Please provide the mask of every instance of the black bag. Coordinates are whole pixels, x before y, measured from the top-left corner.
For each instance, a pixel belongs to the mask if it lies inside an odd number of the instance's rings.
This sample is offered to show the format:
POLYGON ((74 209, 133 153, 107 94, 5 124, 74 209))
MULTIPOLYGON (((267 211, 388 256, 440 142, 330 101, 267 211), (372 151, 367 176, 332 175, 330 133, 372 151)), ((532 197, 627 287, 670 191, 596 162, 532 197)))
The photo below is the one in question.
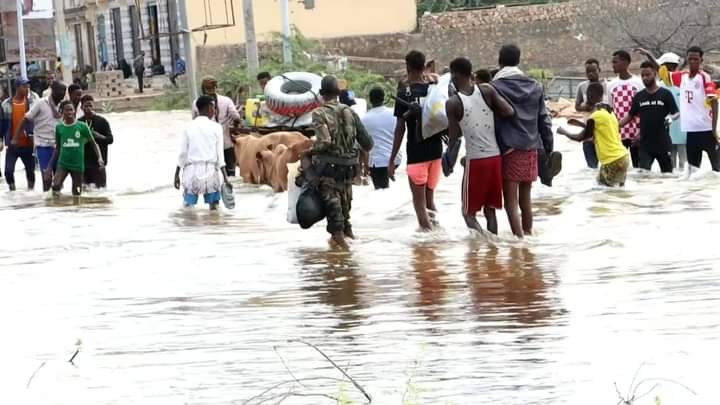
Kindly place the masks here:
POLYGON ((314 187, 306 187, 301 193, 298 199, 296 209, 298 223, 302 229, 308 229, 318 222, 322 221, 326 216, 322 200, 316 188, 314 187))

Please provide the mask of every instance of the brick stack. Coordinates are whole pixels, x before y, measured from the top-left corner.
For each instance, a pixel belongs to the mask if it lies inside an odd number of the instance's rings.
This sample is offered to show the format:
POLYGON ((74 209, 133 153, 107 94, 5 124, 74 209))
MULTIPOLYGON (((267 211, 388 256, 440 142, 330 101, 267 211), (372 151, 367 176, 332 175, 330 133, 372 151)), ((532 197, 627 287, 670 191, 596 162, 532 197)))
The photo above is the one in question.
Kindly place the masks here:
POLYGON ((113 71, 95 72, 96 86, 96 90, 98 97, 103 98, 120 97, 125 96, 123 72, 119 70, 115 70, 113 71))

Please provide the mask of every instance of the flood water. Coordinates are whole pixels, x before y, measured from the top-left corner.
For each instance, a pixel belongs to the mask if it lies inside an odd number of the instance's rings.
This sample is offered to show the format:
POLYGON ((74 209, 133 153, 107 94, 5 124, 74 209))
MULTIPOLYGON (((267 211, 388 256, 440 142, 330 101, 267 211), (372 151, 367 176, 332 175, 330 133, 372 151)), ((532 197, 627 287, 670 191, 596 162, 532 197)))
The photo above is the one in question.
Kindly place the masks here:
MULTIPOLYGON (((553 188, 535 187, 536 236, 523 242, 512 241, 504 214, 500 214, 500 240, 490 242, 467 232, 460 216, 460 170, 438 187, 441 230, 429 235, 418 234, 404 174, 389 192, 356 187, 353 212, 357 240, 349 253, 330 252, 323 224, 305 232, 285 222, 286 195, 273 195, 267 187, 236 185, 237 209, 216 214, 181 209, 181 193, 171 188, 179 134, 188 119, 188 112, 108 114, 117 141, 110 149, 107 191, 88 193, 79 206, 68 200, 53 201, 36 191, 10 193, 0 184, 0 321, 0 404, 243 404, 272 386, 298 378, 307 380, 304 387, 288 384, 246 403, 278 403, 286 393, 342 395, 360 404, 364 398, 348 383, 319 377, 343 378, 327 360, 309 346, 287 341, 298 338, 318 346, 370 394, 376 404, 616 404, 615 382, 625 395, 638 365, 647 362, 637 378, 669 378, 690 387, 696 394, 667 382, 636 404, 652 404, 658 394, 664 404, 718 404, 717 366, 720 362, 720 178, 706 170, 691 177, 633 173, 624 191, 595 187, 593 172, 584 168, 581 145, 558 139, 558 148, 565 153, 565 169, 553 188), (73 365, 66 362, 81 344, 73 365)), ((319 404, 335 402, 319 396, 294 396, 284 404, 319 404)), ((655 385, 647 381, 636 392, 642 394, 655 385)), ((24 176, 18 171, 18 189, 24 188, 24 176)))

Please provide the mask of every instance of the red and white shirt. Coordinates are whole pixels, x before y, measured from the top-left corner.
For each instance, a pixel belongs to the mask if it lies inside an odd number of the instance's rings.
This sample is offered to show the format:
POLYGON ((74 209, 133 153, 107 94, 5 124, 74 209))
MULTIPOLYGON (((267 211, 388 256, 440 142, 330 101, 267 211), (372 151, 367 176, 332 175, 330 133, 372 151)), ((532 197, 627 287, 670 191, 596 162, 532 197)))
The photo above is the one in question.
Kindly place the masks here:
POLYGON ((691 78, 689 72, 673 72, 671 76, 673 84, 680 88, 680 101, 679 108, 681 116, 681 128, 683 132, 704 132, 712 130, 712 111, 706 104, 707 99, 716 97, 716 87, 707 73, 701 71, 691 78))
MULTIPOLYGON (((628 115, 632 106, 634 96, 645 87, 641 79, 633 75, 630 79, 624 80, 617 78, 611 81, 607 88, 609 95, 611 104, 618 120, 621 120, 628 115)), ((625 126, 620 129, 621 140, 635 140, 640 136, 639 125, 639 118, 637 117, 625 126)))

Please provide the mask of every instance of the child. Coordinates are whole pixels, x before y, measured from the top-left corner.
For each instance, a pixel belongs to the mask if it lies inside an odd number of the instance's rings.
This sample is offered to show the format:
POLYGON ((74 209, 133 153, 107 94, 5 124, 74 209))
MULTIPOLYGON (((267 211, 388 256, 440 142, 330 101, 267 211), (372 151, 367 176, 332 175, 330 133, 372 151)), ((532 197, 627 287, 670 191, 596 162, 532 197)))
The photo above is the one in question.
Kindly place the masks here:
POLYGON ((601 166, 598 176, 598 183, 610 187, 618 186, 623 187, 626 180, 627 171, 630 165, 630 161, 628 152, 623 145, 619 135, 619 124, 610 106, 601 103, 603 99, 604 89, 600 81, 588 84, 587 92, 588 104, 592 106, 591 115, 585 124, 574 122, 572 124, 584 126, 584 130, 579 134, 573 135, 564 128, 559 128, 558 133, 576 141, 581 142, 594 137, 596 150, 601 166))
POLYGON ((82 179, 85 168, 85 144, 90 142, 93 146, 97 159, 99 170, 104 170, 104 162, 99 148, 88 126, 84 123, 76 121, 76 113, 72 101, 66 100, 61 103, 59 107, 62 115, 62 122, 57 125, 55 133, 56 145, 50 163, 46 169, 44 174, 47 179, 52 175, 52 168, 57 161, 57 170, 52 184, 53 195, 58 195, 68 174, 72 177, 72 196, 80 196, 82 189, 82 179))

